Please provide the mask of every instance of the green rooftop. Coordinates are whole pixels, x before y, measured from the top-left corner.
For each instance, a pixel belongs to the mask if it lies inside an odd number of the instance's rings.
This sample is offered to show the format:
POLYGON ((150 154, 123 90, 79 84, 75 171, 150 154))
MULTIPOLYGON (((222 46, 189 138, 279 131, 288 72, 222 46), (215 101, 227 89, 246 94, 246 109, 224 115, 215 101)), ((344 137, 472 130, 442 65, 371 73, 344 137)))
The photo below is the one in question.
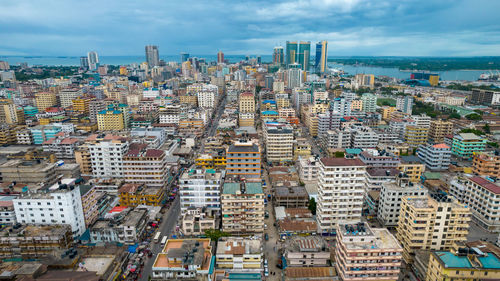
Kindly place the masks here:
POLYGON ((259 181, 258 183, 225 183, 223 187, 223 194, 236 194, 236 191, 241 191, 241 189, 240 185, 244 185, 245 187, 245 194, 263 194, 262 185, 259 181))

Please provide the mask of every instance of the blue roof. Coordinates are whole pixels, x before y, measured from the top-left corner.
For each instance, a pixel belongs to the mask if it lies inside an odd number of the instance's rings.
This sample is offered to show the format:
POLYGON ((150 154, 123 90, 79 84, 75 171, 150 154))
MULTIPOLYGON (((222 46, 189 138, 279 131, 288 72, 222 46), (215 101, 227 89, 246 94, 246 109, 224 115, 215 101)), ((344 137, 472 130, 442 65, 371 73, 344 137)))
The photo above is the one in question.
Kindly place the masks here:
POLYGON ((278 115, 278 112, 270 110, 271 111, 263 111, 262 114, 265 115, 278 115))
POLYGON ((265 100, 261 103, 265 104, 268 103, 272 104, 276 104, 276 101, 274 100, 265 100))
POLYGON ((488 269, 500 269, 500 261, 497 256, 496 256, 492 253, 488 253, 488 255, 483 257, 478 257, 478 258, 481 263, 483 268, 488 269))
POLYGON ((261 275, 262 274, 256 273, 230 273, 228 278, 230 281, 234 280, 243 281, 258 281, 262 280, 261 275))
POLYGON ((355 148, 357 149, 346 148, 345 151, 345 153, 350 154, 356 154, 356 155, 361 153, 362 151, 361 149, 355 148))
POLYGON ((467 256, 457 256, 450 252, 436 252, 435 255, 445 264, 447 268, 468 268, 472 267, 472 266, 467 256))

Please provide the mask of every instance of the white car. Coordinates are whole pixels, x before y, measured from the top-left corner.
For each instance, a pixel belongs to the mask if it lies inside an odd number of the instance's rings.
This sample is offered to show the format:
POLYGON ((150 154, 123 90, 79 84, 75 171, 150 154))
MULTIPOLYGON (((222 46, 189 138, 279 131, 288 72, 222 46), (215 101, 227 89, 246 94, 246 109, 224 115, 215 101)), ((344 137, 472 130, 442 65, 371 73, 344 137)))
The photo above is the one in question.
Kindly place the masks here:
POLYGON ((264 259, 264 265, 266 269, 268 266, 268 260, 266 259, 264 259))
POLYGON ((267 224, 264 224, 264 228, 266 231, 267 227, 267 224))
POLYGON ((267 276, 265 277, 269 276, 269 271, 267 265, 264 269, 264 276, 267 276))

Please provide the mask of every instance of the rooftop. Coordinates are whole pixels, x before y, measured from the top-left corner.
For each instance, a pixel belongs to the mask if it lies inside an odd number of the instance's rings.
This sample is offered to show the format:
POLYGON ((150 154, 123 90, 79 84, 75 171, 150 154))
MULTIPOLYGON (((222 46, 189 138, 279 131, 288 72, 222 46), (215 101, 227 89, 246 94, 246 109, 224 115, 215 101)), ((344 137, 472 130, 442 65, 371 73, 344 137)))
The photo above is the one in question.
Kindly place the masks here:
POLYGON ((224 237, 219 240, 217 244, 217 250, 216 255, 237 255, 252 254, 256 254, 261 255, 261 240, 257 239, 237 237, 224 237))
POLYGON ((319 160, 326 166, 365 166, 365 164, 360 160, 356 158, 356 159, 336 158, 332 158, 326 157, 319 160))
POLYGON ((243 182, 239 183, 234 182, 232 183, 224 183, 223 190, 223 194, 237 194, 237 192, 241 192, 241 194, 263 194, 262 185, 260 182, 254 183, 256 182, 246 182, 248 183, 243 182))
POLYGON ((475 176, 469 179, 471 181, 485 188, 493 193, 498 194, 500 194, 500 186, 495 182, 479 176, 475 176))

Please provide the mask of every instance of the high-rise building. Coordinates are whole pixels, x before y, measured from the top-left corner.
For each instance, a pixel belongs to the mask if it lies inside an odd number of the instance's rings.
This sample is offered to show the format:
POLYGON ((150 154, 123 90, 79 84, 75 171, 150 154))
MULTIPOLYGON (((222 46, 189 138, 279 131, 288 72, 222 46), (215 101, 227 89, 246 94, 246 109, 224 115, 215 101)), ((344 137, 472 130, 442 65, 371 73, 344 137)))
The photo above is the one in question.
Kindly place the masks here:
POLYGON ((326 41, 321 41, 316 44, 316 48, 315 63, 316 72, 319 73, 323 74, 327 69, 327 59, 328 55, 327 48, 328 42, 326 41))
POLYGON ((221 207, 220 202, 220 192, 222 183, 224 179, 224 172, 217 172, 212 169, 196 169, 192 167, 183 172, 182 176, 179 179, 179 189, 181 210, 183 214, 187 212, 188 209, 193 208, 206 208, 211 211, 219 212, 221 207))
POLYGON ((397 238, 404 248, 403 257, 406 263, 412 263, 417 250, 448 250, 457 242, 465 242, 467 238, 471 216, 471 211, 469 207, 460 203, 453 197, 438 193, 433 193, 426 196, 411 196, 403 197, 401 205, 397 231, 397 238))
POLYGON ((73 105, 73 100, 81 96, 82 95, 82 91, 78 88, 64 88, 66 89, 61 89, 59 93, 59 98, 60 106, 65 108, 73 105))
POLYGON ((280 65, 282 65, 283 64, 285 60, 284 59, 284 49, 282 46, 278 46, 274 48, 273 53, 273 64, 280 65))
POLYGON ((500 178, 500 155, 497 153, 475 153, 473 156, 473 170, 474 174, 500 178))
POLYGON ((266 157, 268 162, 285 162, 293 160, 293 145, 294 135, 292 126, 288 124, 284 123, 264 123, 264 140, 266 147, 266 157))
POLYGON ((362 111, 365 112, 375 112, 376 110, 377 96, 371 93, 366 93, 361 96, 362 103, 362 111))
POLYGON ((225 182, 223 188, 221 197, 222 217, 222 227, 224 232, 236 234, 262 233, 264 230, 264 212, 265 208, 264 203, 264 193, 260 182, 225 182))
POLYGON ((363 88, 373 88, 374 86, 374 84, 375 78, 373 74, 356 74, 354 80, 354 86, 356 89, 363 88))
POLYGON ((469 207, 472 213, 473 219, 480 227, 490 232, 498 233, 500 230, 500 223, 498 219, 498 210, 500 206, 498 199, 500 196, 500 184, 492 178, 480 176, 474 176, 466 180, 466 186, 463 198, 463 203, 469 207))
POLYGON ((189 54, 188 53, 184 53, 184 52, 180 54, 181 58, 181 63, 188 61, 189 57, 189 54))
POLYGON ((405 96, 403 97, 398 97, 396 101, 396 109, 408 114, 412 114, 413 101, 413 97, 411 96, 405 96))
POLYGON ((89 68, 89 64, 88 57, 84 56, 81 56, 80 59, 80 68, 82 68, 84 70, 88 70, 89 68))
POLYGON ((129 151, 123 156, 123 162, 124 178, 128 183, 139 184, 145 184, 149 187, 163 188, 168 183, 169 169, 167 165, 166 155, 164 150, 154 149, 147 149, 147 144, 134 143, 130 145, 129 151))
POLYGON ((297 61, 302 67, 303 71, 309 71, 310 61, 310 43, 309 41, 305 42, 300 41, 298 46, 297 61))
POLYGON ((299 64, 294 63, 294 64, 289 65, 288 74, 288 87, 289 89, 293 89, 302 85, 302 71, 299 64))
POLYGON ((357 223, 361 221, 365 181, 366 166, 361 160, 357 159, 333 158, 321 158, 319 168, 317 218, 318 225, 322 233, 330 233, 335 232, 339 223, 357 223))
POLYGON ((46 109, 50 107, 57 106, 57 98, 54 92, 40 92, 35 94, 35 102, 39 112, 41 113, 45 112, 46 109))
POLYGON ((217 63, 219 64, 224 63, 225 59, 224 61, 224 53, 221 51, 219 51, 217 55, 217 63))
POLYGON ((146 46, 145 47, 146 61, 149 67, 151 68, 159 65, 159 53, 158 46, 152 45, 148 45, 146 46))
POLYGON ((254 96, 253 94, 249 92, 245 92, 245 93, 240 94, 239 105, 239 112, 246 113, 255 113, 255 101, 254 96))
POLYGON ((289 65, 297 63, 297 50, 298 44, 297 42, 293 42, 287 41, 286 44, 286 66, 288 67, 289 65))
POLYGON ((448 170, 450 164, 451 154, 451 149, 447 144, 441 143, 442 144, 428 145, 422 145, 418 147, 417 154, 418 156, 426 166, 429 170, 436 171, 441 171, 448 170))
POLYGON ((97 121, 98 129, 101 131, 112 130, 123 130, 125 122, 124 121, 124 115, 121 111, 112 109, 110 110, 104 110, 98 113, 97 116, 97 121))
POLYGON ((261 178, 261 153, 258 145, 249 141, 240 140, 242 141, 236 141, 227 149, 226 158, 226 175, 238 175, 242 177, 249 178, 261 178))
POLYGON ((429 133, 428 140, 431 143, 438 144, 444 142, 444 138, 445 136, 453 133, 453 123, 449 121, 439 120, 431 120, 430 123, 429 133))
POLYGON ((88 144, 89 152, 91 156, 92 172, 94 177, 99 178, 124 178, 123 157, 128 151, 129 143, 127 139, 119 136, 109 135, 104 136, 95 134, 88 137, 86 141, 88 144))
POLYGON ((88 60, 88 66, 90 70, 97 70, 97 69, 99 65, 99 58, 97 52, 93 51, 90 52, 89 51, 87 56, 88 60))

